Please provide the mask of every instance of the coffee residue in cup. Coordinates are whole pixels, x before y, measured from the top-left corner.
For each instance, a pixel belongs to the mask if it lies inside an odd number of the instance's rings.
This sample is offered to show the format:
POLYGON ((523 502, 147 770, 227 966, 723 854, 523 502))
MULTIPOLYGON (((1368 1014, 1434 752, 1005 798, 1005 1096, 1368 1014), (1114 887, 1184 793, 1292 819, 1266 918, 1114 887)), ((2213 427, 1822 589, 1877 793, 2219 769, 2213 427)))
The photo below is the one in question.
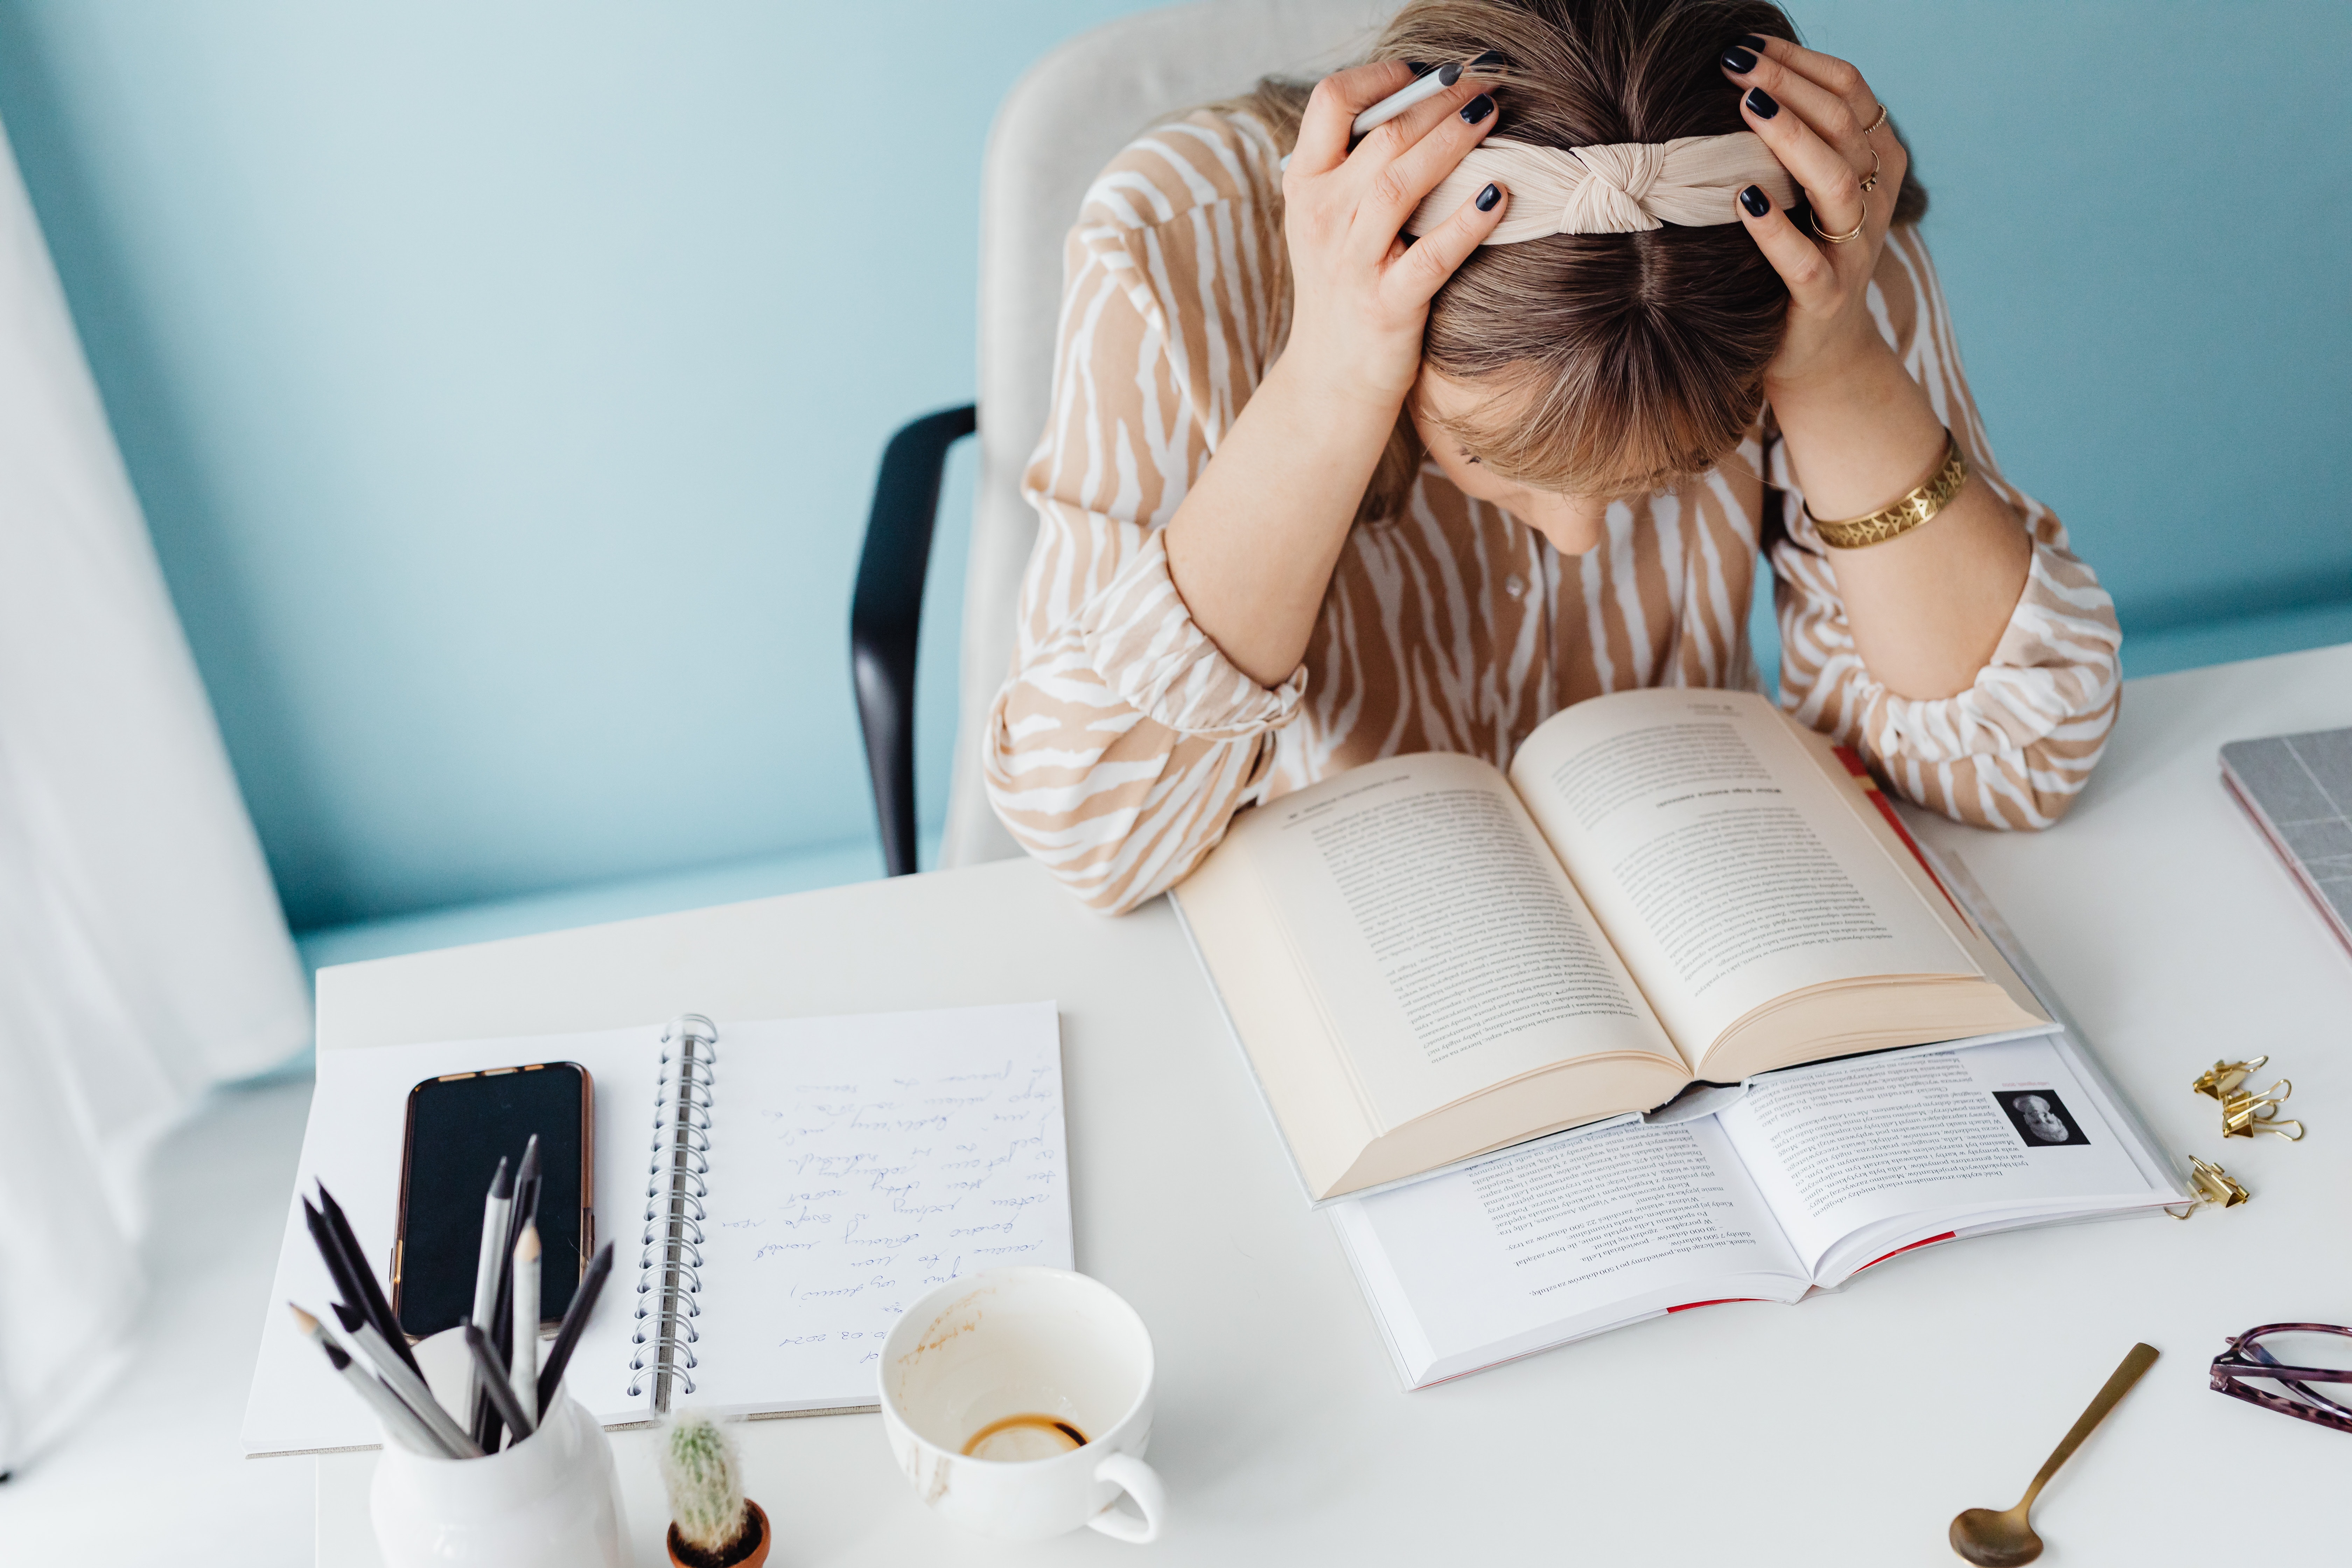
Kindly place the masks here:
POLYGON ((1087 1436, 1067 1420, 1042 1414, 1021 1414, 995 1420, 973 1435, 961 1448, 964 1456, 996 1460, 1031 1460, 1050 1458, 1087 1445, 1087 1436))

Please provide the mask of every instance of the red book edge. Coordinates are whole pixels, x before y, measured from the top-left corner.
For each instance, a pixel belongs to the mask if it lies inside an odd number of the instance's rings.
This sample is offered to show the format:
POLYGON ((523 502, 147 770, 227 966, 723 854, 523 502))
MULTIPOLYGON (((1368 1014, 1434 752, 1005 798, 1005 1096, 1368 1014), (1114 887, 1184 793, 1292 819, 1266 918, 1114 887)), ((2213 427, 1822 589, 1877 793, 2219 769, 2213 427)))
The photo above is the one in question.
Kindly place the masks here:
POLYGON ((1762 1300, 1752 1298, 1726 1298, 1697 1301, 1670 1307, 1665 1310, 1670 1314, 1689 1310, 1706 1306, 1762 1300))
POLYGON ((1958 1234, 1952 1230, 1920 1240, 1891 1251, 1861 1266, 1855 1270, 1856 1274, 1909 1251, 1955 1239, 1958 1234))
POLYGON ((1851 747, 1840 745, 1833 747, 1835 754, 1929 878, 1970 930, 1974 930, 1973 922, 1941 880, 1858 752, 1851 747))

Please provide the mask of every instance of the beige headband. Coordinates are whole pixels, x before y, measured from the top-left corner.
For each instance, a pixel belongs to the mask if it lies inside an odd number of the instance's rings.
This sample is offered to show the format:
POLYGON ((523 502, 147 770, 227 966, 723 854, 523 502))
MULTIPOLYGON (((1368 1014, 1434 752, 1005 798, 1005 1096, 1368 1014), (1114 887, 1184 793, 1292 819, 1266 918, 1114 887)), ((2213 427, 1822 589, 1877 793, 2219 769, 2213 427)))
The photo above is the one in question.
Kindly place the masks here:
POLYGON ((1743 132, 1731 134, 1679 138, 1661 143, 1609 144, 1561 149, 1494 138, 1469 152, 1454 172, 1425 198, 1405 228, 1416 237, 1438 226, 1491 181, 1502 184, 1510 195, 1509 212, 1484 245, 1514 244, 1558 234, 1629 233, 1672 225, 1699 226, 1738 222, 1737 192, 1758 184, 1785 210, 1796 195, 1790 177, 1759 135, 1743 132))

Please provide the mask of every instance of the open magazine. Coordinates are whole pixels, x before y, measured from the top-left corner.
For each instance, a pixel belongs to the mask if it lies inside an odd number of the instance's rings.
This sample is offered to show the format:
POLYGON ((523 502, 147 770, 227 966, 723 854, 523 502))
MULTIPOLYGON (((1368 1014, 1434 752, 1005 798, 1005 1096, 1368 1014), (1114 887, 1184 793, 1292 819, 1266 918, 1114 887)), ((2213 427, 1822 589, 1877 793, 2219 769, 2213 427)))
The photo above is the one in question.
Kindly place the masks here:
POLYGON ((1801 1067, 1754 1079, 1725 1107, 1685 1120, 1612 1125, 1491 1156, 1471 1167, 1328 1207, 1404 1384, 1418 1388, 1653 1316, 1735 1300, 1795 1302, 1917 1247, 2009 1228, 2177 1210, 2188 1202, 2163 1152, 2071 1031, 1945 1050, 1894 1052, 1801 1067))

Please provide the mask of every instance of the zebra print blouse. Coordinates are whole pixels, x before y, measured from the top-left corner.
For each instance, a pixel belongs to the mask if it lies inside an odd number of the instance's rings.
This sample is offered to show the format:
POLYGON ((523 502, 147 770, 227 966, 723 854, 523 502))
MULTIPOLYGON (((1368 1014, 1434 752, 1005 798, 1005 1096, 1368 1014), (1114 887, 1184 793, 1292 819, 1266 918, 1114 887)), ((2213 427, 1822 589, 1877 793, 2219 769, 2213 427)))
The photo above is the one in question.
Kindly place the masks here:
POLYGON ((1675 489, 1610 506, 1603 545, 1567 557, 1500 509, 1466 498, 1428 463, 1397 517, 1355 528, 1342 551, 1301 668, 1271 690, 1236 668, 1192 620, 1171 581, 1160 532, 1260 379, 1288 326, 1280 278, 1279 153, 1263 125, 1248 116, 1200 111, 1134 141, 1093 183, 1066 247, 1051 416, 1024 481, 1042 524, 1022 595, 1017 655, 981 741, 992 804, 1015 837, 1091 906, 1123 911, 1176 883, 1214 847, 1236 811, 1372 759, 1418 751, 1467 752, 1506 767, 1521 739, 1555 710, 1629 686, 1760 687, 1746 631, 1768 481, 1786 493, 1785 518, 1769 550, 1782 647, 1779 700, 1794 717, 1856 748, 1894 791, 1958 820, 1990 827, 2041 828, 2063 813, 2101 752, 2116 712, 2118 632, 2111 604, 2053 514, 2007 482, 1993 461, 1925 243, 1913 228, 1891 235, 1871 288, 1870 309, 1980 477, 2018 510, 2035 542, 2028 584, 1991 659, 1964 693, 1919 701, 1888 693, 1858 658, 1825 549, 1808 522, 1769 411, 1722 465, 1675 489))

